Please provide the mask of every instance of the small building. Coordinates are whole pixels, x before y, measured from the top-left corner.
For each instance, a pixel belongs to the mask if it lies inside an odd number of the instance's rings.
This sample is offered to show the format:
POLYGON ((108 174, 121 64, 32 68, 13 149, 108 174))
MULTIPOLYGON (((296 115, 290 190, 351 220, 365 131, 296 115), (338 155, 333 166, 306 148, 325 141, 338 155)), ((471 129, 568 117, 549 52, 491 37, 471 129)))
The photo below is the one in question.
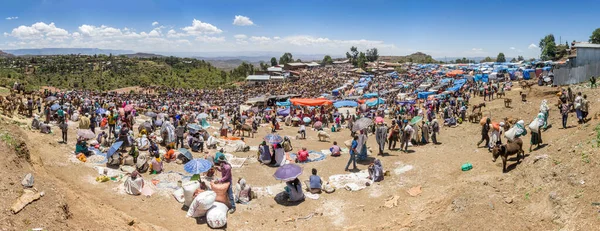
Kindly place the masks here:
POLYGON ((350 60, 348 59, 344 60, 333 61, 333 65, 341 65, 350 63, 350 60))
POLYGON ((297 62, 299 63, 288 63, 284 65, 284 69, 287 70, 297 70, 306 68, 308 66, 304 63, 303 63, 297 62))
POLYGON ((314 62, 312 62, 307 64, 306 63, 307 67, 312 68, 319 67, 320 65, 321 64, 314 62))
POLYGON ((270 75, 250 75, 246 78, 246 82, 249 84, 265 83, 269 81, 270 79, 270 75))
POLYGON ((595 64, 600 63, 600 44, 582 43, 576 43, 574 47, 576 51, 574 55, 569 57, 571 65, 575 67, 580 66, 591 64, 595 64))
POLYGON ((591 76, 600 76, 600 44, 582 43, 576 43, 573 47, 572 52, 569 56, 567 61, 563 64, 555 65, 553 69, 549 70, 553 72, 553 85, 564 85, 581 83, 589 80, 591 76))
POLYGON ((283 72, 283 68, 278 66, 275 66, 267 68, 267 71, 270 72, 283 72))

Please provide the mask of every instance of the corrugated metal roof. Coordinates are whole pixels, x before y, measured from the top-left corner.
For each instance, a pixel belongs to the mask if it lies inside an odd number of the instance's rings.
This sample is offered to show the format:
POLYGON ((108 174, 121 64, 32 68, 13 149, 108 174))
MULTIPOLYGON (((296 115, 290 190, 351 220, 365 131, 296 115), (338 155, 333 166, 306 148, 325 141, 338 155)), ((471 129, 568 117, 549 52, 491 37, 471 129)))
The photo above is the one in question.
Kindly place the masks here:
POLYGON ((286 65, 295 66, 304 66, 307 64, 303 63, 289 63, 286 65))
POLYGON ((574 47, 577 48, 600 48, 600 44, 583 43, 576 43, 574 47))
POLYGON ((283 70, 283 68, 279 67, 271 67, 267 68, 267 71, 272 72, 282 72, 283 70))
POLYGON ((270 76, 268 75, 250 75, 245 79, 248 81, 266 81, 270 80, 270 76))

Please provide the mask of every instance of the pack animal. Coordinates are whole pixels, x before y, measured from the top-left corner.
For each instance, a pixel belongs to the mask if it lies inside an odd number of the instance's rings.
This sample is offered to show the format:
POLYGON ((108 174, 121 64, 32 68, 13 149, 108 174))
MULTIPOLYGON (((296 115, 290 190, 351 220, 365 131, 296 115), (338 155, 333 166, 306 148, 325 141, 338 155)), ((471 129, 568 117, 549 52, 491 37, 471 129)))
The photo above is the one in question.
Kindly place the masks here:
POLYGON ((505 98, 504 100, 504 104, 505 108, 509 108, 511 107, 510 104, 512 103, 512 99, 508 98, 505 98))
POLYGON ((328 141, 330 140, 330 136, 327 132, 323 131, 319 131, 317 135, 318 135, 319 142, 320 141, 328 141))
POLYGON ((497 98, 505 97, 505 92, 497 92, 497 98))
POLYGON ((524 93, 520 92, 519 93, 523 102, 526 102, 527 101, 526 96, 528 96, 524 93))
POLYGON ((506 143, 508 144, 497 145, 494 147, 492 151, 493 155, 493 162, 495 162, 499 156, 500 158, 501 156, 503 163, 503 173, 507 172, 506 171, 506 163, 509 156, 514 155, 516 154, 518 163, 520 163, 522 158, 524 158, 524 152, 522 148, 523 144, 523 142, 520 138, 516 138, 511 142, 506 143))

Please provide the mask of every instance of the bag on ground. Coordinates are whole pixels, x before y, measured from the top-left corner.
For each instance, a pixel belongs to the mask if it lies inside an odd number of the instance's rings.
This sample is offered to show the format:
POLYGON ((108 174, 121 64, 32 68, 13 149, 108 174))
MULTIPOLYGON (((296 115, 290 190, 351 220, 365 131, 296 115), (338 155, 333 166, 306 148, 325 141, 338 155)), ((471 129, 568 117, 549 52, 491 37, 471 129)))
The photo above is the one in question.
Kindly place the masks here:
POLYGON ((210 208, 212 208, 215 201, 216 195, 216 193, 212 191, 206 191, 197 195, 189 207, 187 214, 187 217, 201 217, 205 215, 210 208))
POLYGON ((213 182, 211 182, 211 189, 216 193, 216 197, 215 201, 223 203, 227 205, 229 205, 230 204, 228 195, 227 191, 229 187, 230 183, 229 182, 225 183, 216 184, 213 182))
POLYGON ((200 187, 200 183, 197 181, 191 181, 182 185, 184 192, 184 205, 189 206, 190 206, 192 202, 194 199, 193 195, 196 190, 200 187))
POLYGON ((208 226, 212 228, 221 228, 227 224, 227 213, 228 209, 227 205, 224 204, 219 202, 214 202, 214 203, 213 207, 208 210, 206 214, 206 218, 208 226))

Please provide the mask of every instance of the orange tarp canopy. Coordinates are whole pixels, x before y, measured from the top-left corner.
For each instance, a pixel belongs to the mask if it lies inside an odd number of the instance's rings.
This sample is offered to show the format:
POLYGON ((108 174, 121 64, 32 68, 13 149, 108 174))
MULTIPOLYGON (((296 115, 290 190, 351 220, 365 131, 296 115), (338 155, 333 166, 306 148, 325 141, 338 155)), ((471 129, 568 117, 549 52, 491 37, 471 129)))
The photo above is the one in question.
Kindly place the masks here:
POLYGON ((464 73, 464 71, 460 70, 454 70, 449 72, 448 71, 447 76, 452 77, 454 77, 458 75, 463 75, 464 73))
POLYGON ((302 106, 316 106, 327 105, 331 105, 333 104, 330 100, 324 99, 315 99, 297 98, 293 98, 295 99, 290 99, 290 101, 293 105, 302 106))

